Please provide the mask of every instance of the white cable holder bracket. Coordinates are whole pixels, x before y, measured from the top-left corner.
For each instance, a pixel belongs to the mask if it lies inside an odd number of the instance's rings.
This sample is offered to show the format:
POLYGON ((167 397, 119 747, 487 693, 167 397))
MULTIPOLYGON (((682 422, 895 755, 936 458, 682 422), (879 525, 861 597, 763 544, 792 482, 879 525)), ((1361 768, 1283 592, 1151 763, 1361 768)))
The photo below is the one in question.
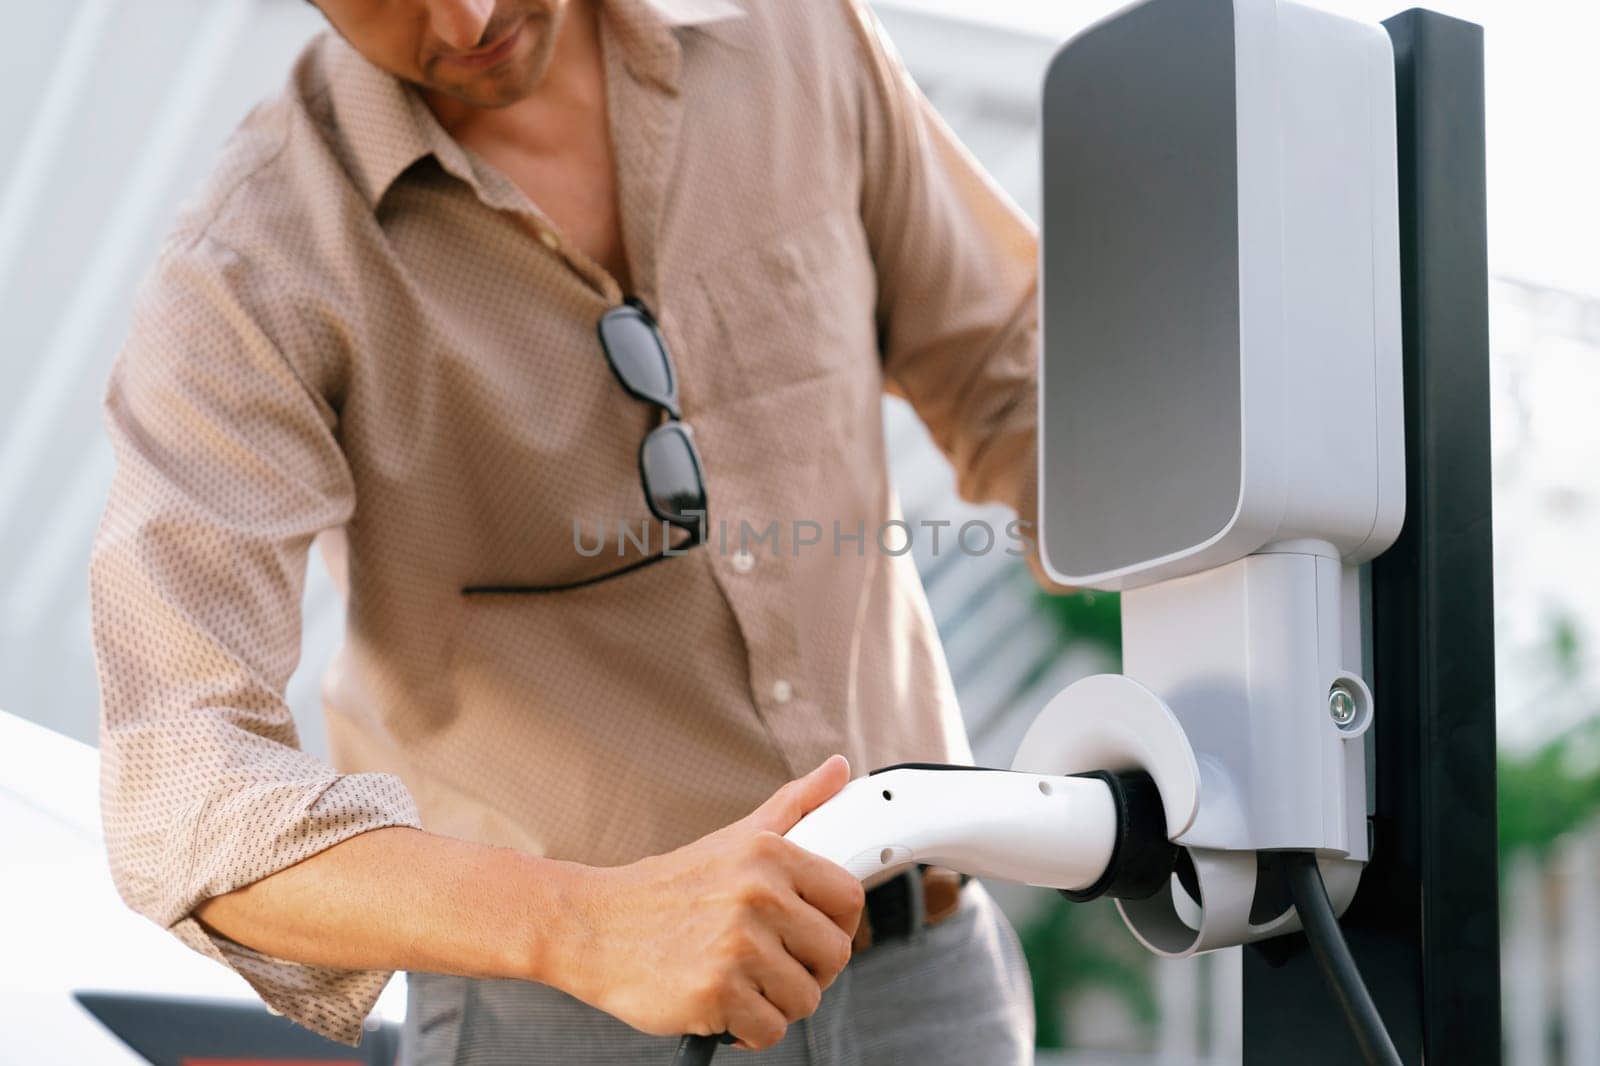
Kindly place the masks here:
POLYGON ((1044 709, 1022 741, 1013 769, 1071 774, 1097 768, 1147 771, 1161 792, 1170 837, 1187 855, 1167 890, 1145 900, 1118 900, 1118 907, 1137 938, 1159 955, 1182 956, 1295 931, 1299 922, 1279 889, 1273 865, 1258 860, 1258 851, 1315 850, 1336 912, 1352 899, 1367 852, 1364 736, 1375 710, 1359 667, 1356 571, 1323 553, 1269 550, 1203 573, 1127 592, 1123 596, 1124 674, 1087 677, 1058 694, 1044 709))

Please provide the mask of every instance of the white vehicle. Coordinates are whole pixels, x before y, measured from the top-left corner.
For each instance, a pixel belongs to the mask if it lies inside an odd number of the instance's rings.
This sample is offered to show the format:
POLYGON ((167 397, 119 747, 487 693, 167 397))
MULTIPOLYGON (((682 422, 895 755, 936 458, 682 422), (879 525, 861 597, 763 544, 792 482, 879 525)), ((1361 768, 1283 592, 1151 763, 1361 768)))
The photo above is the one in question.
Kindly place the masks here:
POLYGON ((267 1011, 243 979, 186 947, 123 904, 111 881, 103 844, 98 801, 99 754, 94 748, 0 711, 0 961, 0 1066, 177 1066, 184 1061, 264 1066, 271 1063, 314 1060, 321 1066, 387 1066, 394 1061, 404 1003, 403 979, 397 979, 386 991, 359 1049, 329 1042, 267 1011))

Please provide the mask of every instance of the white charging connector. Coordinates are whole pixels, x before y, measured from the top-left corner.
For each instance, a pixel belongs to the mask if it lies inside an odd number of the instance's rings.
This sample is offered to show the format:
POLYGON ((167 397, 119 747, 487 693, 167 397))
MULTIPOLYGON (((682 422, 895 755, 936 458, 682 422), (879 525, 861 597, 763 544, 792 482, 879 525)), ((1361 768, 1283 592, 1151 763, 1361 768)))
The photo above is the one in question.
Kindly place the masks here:
POLYGON ((1150 777, 1144 773, 1060 775, 945 764, 913 763, 884 767, 854 781, 791 827, 786 838, 846 868, 869 887, 914 864, 943 865, 971 875, 1058 889, 1078 900, 1108 895, 1120 898, 1146 898, 1165 886, 1177 860, 1177 848, 1169 842, 1160 797, 1150 777))
MULTIPOLYGON (((845 868, 869 888, 914 864, 943 865, 966 874, 1058 889, 1070 900, 1083 901, 1103 896, 1133 900, 1152 898, 1170 883, 1180 851, 1168 838, 1165 807, 1152 777, 1143 771, 1097 771, 1068 775, 946 764, 914 763, 887 766, 854 780, 791 827, 785 838, 845 868)), ((726 1037, 685 1035, 679 1043, 673 1066, 705 1066, 726 1037)))

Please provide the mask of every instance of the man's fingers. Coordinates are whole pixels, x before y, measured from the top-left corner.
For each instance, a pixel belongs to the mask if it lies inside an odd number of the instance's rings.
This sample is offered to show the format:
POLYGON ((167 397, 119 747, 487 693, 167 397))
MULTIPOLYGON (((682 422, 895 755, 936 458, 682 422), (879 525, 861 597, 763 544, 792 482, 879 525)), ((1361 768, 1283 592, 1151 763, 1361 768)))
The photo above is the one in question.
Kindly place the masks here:
POLYGON ((804 965, 785 950, 774 939, 773 950, 763 955, 760 964, 751 972, 765 999, 776 1007, 790 1024, 813 1014, 819 1008, 822 992, 820 984, 804 965))
POLYGON ((795 844, 791 868, 792 882, 796 893, 811 906, 832 920, 847 934, 854 935, 858 917, 865 902, 865 892, 859 880, 838 864, 795 844))
POLYGON ((849 962, 855 921, 851 919, 847 922, 832 917, 803 901, 797 899, 790 910, 778 924, 777 930, 786 952, 817 979, 823 988, 827 988, 849 962))
POLYGON ((850 779, 849 763, 842 754, 834 754, 807 774, 784 785, 746 819, 751 828, 768 830, 781 834, 785 833, 806 814, 836 794, 850 779))
POLYGON ((739 1038, 738 1046, 760 1050, 772 1046, 781 1041, 786 1031, 788 1022, 781 1010, 763 996, 759 989, 753 985, 738 995, 727 1011, 727 1030, 739 1038))

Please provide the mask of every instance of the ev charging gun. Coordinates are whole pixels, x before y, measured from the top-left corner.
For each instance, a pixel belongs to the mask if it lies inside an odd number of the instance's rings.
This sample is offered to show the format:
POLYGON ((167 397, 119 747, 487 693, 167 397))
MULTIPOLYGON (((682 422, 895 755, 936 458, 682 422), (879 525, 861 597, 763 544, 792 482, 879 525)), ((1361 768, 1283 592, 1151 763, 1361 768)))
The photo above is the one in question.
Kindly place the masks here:
POLYGON ((1149 776, 1144 773, 1059 775, 944 764, 913 763, 883 767, 846 785, 839 793, 798 821, 785 837, 844 867, 870 888, 912 864, 943 865, 976 876, 1063 890, 1082 900, 1102 895, 1141 899, 1164 887, 1177 859, 1177 848, 1168 841, 1159 797, 1149 776))
MULTIPOLYGON (((1104 896, 1145 899, 1167 886, 1178 859, 1178 848, 1169 842, 1161 799, 1151 778, 1142 772, 1061 775, 946 764, 908 763, 881 768, 853 781, 798 821, 785 838, 844 867, 869 888, 917 862, 945 866, 973 875, 1056 889, 1077 902, 1104 896)), ((684 1065, 709 1063, 718 1043, 731 1037, 684 1035, 673 1062, 684 1065)))

